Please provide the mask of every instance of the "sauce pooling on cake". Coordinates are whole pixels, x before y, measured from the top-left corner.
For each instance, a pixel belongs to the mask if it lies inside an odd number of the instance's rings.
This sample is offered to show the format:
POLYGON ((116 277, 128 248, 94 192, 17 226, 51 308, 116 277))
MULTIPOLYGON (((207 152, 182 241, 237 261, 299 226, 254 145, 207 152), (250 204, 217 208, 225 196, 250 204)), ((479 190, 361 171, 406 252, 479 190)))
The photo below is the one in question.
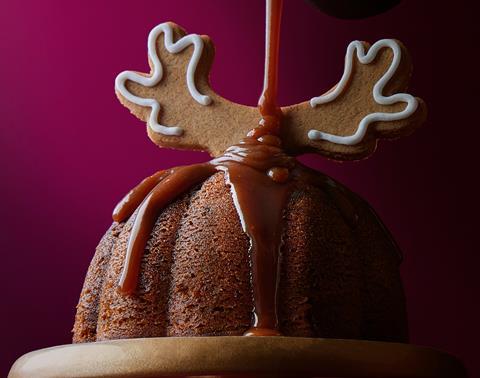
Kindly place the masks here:
POLYGON ((258 138, 247 137, 238 144, 231 147, 222 156, 205 163, 173 168, 169 170, 159 172, 146 179, 128 194, 114 209, 113 219, 118 222, 124 222, 138 209, 129 240, 124 268, 120 281, 120 291, 126 294, 133 294, 136 288, 144 250, 158 216, 162 209, 181 195, 219 171, 224 173, 225 179, 230 188, 234 203, 244 231, 250 238, 250 249, 254 311, 254 323, 246 335, 278 335, 277 296, 279 261, 282 238, 284 208, 291 192, 295 181, 321 188, 336 205, 348 224, 353 227, 358 219, 350 198, 351 194, 336 186, 335 182, 327 177, 311 170, 284 153, 281 147, 279 138, 272 135, 266 135, 258 138))
MULTIPOLYGON (((252 327, 244 334, 255 336, 280 335, 277 308, 277 294, 280 251, 282 246, 283 217, 285 205, 293 188, 292 181, 301 181, 322 188, 328 195, 329 188, 336 184, 327 177, 311 171, 284 152, 279 134, 282 118, 282 112, 276 101, 277 96, 278 58, 282 0, 269 0, 267 6, 266 51, 264 88, 259 101, 260 122, 258 126, 250 131, 247 136, 237 144, 228 148, 223 155, 208 162, 161 171, 146 179, 126 196, 114 210, 113 219, 118 222, 124 222, 138 209, 128 243, 125 263, 119 285, 120 291, 125 294, 133 294, 136 289, 143 255, 146 245, 159 214, 162 209, 181 195, 219 171, 223 172, 230 189, 244 231, 250 238, 251 273, 254 309, 252 327)), ((336 189, 334 202, 350 225, 354 226, 357 217, 347 193, 341 196, 336 189)))

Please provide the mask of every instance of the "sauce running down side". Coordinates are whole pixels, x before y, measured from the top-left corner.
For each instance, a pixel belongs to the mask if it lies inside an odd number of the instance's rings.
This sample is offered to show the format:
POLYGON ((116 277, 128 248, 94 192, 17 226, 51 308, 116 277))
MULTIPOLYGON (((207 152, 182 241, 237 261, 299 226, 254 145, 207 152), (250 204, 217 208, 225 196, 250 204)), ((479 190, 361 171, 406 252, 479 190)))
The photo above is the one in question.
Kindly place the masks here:
POLYGON ((256 139, 247 136, 238 144, 228 148, 222 156, 205 163, 173 168, 169 170, 159 172, 146 179, 124 197, 114 210, 113 219, 118 222, 124 222, 137 210, 128 244, 125 262, 119 285, 120 292, 134 295, 141 267, 141 262, 146 245, 156 221, 162 209, 181 195, 220 171, 224 173, 226 184, 230 186, 232 197, 244 231, 251 240, 250 253, 251 259, 254 312, 252 328, 247 331, 245 335, 278 335, 277 297, 279 258, 282 245, 283 218, 285 206, 297 182, 321 188, 335 203, 347 222, 353 227, 356 223, 356 212, 349 192, 344 191, 330 178, 301 165, 296 159, 285 154, 281 147, 280 138, 271 135, 267 138, 263 136, 256 139))

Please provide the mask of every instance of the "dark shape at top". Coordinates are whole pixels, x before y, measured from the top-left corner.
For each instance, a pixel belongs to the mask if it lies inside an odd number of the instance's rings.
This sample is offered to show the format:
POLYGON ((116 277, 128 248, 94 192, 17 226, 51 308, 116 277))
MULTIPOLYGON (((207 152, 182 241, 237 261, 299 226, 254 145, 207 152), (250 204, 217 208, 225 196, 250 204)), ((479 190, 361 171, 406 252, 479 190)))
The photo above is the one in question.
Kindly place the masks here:
POLYGON ((397 5, 402 1, 400 0, 307 0, 311 3, 325 13, 332 16, 343 19, 360 19, 365 18, 383 13, 397 5))

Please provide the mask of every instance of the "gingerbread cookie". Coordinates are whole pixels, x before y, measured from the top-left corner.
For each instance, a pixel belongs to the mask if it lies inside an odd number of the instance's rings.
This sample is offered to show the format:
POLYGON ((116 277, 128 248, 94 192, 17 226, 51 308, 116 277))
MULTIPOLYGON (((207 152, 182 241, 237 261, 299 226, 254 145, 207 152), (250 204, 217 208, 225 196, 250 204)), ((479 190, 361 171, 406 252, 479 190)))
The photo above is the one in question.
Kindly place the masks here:
MULTIPOLYGON (((370 46, 366 42, 353 41, 347 48, 344 73, 337 85, 325 94, 300 104, 284 107, 281 134, 285 149, 293 155, 311 151, 338 160, 350 160, 364 158, 374 152, 378 139, 385 138, 390 139, 409 134, 425 120, 426 108, 422 100, 405 92, 411 73, 411 63, 405 47, 398 41, 391 39, 383 39, 370 46)), ((237 104, 223 98, 214 92, 209 83, 208 76, 214 55, 214 46, 208 37, 194 34, 186 35, 182 28, 172 23, 163 23, 152 29, 148 39, 148 53, 151 70, 149 75, 128 71, 121 73, 116 80, 116 92, 121 102, 139 118, 147 122, 148 136, 158 145, 171 148, 204 150, 215 156, 222 154, 225 149, 241 140, 261 120, 257 108, 237 104)))
POLYGON ((148 55, 151 73, 147 75, 131 71, 122 72, 116 77, 115 87, 118 98, 136 116, 147 123, 148 135, 153 142, 161 146, 181 149, 204 150, 217 157, 227 148, 244 137, 247 132, 258 123, 258 109, 234 103, 221 97, 212 90, 209 83, 208 76, 214 56, 214 47, 209 37, 192 34, 187 35, 183 29, 174 23, 168 22, 156 26, 150 33, 148 39, 148 55))
POLYGON ((285 135, 284 140, 289 150, 296 154, 309 151, 313 151, 337 160, 351 160, 365 157, 374 152, 378 139, 383 138, 389 139, 409 134, 425 120, 426 108, 422 100, 405 93, 411 72, 411 63, 405 47, 398 41, 391 39, 383 39, 370 46, 364 42, 357 41, 351 42, 347 49, 344 73, 337 85, 325 94, 314 98, 307 102, 283 108, 289 126, 283 129, 285 135))

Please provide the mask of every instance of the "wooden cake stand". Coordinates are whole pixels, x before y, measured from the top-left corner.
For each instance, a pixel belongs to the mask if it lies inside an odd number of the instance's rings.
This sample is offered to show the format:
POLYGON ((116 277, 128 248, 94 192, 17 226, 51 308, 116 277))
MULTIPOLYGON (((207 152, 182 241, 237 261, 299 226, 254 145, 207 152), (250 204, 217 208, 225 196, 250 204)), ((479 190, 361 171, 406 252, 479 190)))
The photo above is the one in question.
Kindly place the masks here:
POLYGON ((166 337, 119 340, 58 346, 28 353, 18 359, 11 368, 8 378, 39 377, 175 377, 190 376, 267 377, 289 376, 295 377, 467 377, 465 370, 459 361, 450 355, 428 348, 404 344, 354 340, 283 337, 193 337, 188 338, 166 337))

